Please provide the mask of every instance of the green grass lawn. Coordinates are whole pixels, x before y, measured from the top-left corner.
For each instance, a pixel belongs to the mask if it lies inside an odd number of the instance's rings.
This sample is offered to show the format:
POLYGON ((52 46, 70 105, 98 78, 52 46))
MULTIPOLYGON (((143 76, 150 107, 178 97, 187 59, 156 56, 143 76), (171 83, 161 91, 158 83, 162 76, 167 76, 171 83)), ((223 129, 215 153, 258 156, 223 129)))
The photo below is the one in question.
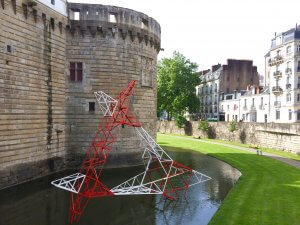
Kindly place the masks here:
POLYGON ((241 171, 242 175, 237 183, 230 191, 219 209, 214 216, 209 224, 228 225, 300 225, 300 170, 276 160, 244 151, 218 145, 203 143, 192 140, 187 140, 179 139, 173 136, 158 134, 157 137, 158 143, 164 148, 187 149, 200 152, 217 158, 230 164, 241 171))
MULTIPOLYGON (((287 152, 280 150, 271 149, 269 148, 259 147, 259 150, 270 153, 286 158, 294 159, 295 160, 300 161, 300 155, 299 155, 292 153, 287 152)), ((229 141, 217 139, 212 139, 204 138, 200 140, 205 140, 213 142, 229 144, 237 146, 246 147, 250 147, 250 145, 248 144, 244 144, 242 143, 229 141)), ((169 134, 167 135, 176 136, 183 136, 185 137, 192 138, 191 136, 183 135, 169 134)))

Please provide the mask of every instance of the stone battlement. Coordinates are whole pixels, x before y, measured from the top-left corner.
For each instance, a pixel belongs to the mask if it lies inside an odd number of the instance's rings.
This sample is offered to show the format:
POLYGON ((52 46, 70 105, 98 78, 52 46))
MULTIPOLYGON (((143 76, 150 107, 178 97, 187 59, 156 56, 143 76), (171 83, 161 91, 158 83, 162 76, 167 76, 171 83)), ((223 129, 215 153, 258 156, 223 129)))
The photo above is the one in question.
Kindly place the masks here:
POLYGON ((68 3, 68 7, 69 23, 68 27, 73 36, 76 31, 84 35, 88 32, 94 36, 98 34, 105 36, 109 32, 111 32, 114 38, 118 32, 124 40, 129 35, 133 42, 137 37, 140 42, 145 41, 146 45, 148 43, 159 51, 160 49, 160 43, 161 29, 159 23, 152 18, 140 12, 129 9, 119 7, 96 4, 68 3))

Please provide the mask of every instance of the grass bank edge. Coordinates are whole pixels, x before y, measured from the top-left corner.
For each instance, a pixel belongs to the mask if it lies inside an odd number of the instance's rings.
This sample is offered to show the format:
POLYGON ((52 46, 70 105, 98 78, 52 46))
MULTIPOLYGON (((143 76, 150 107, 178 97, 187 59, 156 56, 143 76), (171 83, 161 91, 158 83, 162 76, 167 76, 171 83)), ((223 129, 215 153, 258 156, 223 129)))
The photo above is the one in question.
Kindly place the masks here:
MULTIPOLYGON (((294 153, 292 153, 277 149, 272 149, 258 146, 257 149, 262 150, 260 151, 265 152, 280 156, 286 158, 296 160, 296 161, 300 161, 300 155, 298 155, 294 153)), ((212 145, 214 142, 219 143, 230 144, 234 146, 244 147, 249 148, 254 148, 250 145, 232 141, 217 139, 202 138, 199 140, 203 140, 207 141, 212 142, 212 145)), ((168 135, 171 136, 175 136, 184 137, 192 139, 199 139, 194 137, 186 135, 174 134, 164 133, 158 132, 158 134, 168 135)))

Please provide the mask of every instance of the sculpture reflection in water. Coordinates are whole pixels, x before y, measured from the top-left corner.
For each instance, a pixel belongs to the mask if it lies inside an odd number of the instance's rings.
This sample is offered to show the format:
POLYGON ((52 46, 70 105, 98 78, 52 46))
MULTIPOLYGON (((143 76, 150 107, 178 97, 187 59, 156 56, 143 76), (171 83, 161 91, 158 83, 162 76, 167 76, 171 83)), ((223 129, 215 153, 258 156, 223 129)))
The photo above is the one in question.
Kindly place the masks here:
POLYGON ((211 178, 203 174, 172 160, 172 159, 154 140, 142 127, 140 123, 129 109, 130 107, 130 97, 137 82, 134 80, 129 83, 127 88, 120 92, 116 99, 113 98, 101 91, 95 93, 101 111, 104 117, 100 123, 90 147, 83 162, 79 172, 56 180, 51 182, 54 186, 71 192, 69 223, 78 222, 88 202, 91 198, 120 195, 162 195, 171 200, 179 199, 181 193, 183 191, 185 198, 189 187, 210 180, 211 178), (144 164, 145 170, 141 173, 110 189, 100 181, 100 177, 103 171, 103 167, 113 146, 117 139, 121 126, 126 126, 135 127, 137 136, 139 137, 142 154, 142 160, 144 164))

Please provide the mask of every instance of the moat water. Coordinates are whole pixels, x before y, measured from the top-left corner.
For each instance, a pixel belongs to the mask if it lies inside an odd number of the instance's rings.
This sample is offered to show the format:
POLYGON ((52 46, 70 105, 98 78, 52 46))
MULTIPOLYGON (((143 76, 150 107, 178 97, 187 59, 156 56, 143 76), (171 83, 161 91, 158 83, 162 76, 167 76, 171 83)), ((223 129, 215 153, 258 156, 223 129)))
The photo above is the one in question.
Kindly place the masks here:
MULTIPOLYGON (((175 160, 194 169, 210 176, 212 180, 190 187, 186 201, 184 197, 177 201, 166 200, 162 196, 154 195, 149 196, 145 195, 139 196, 119 196, 99 198, 90 200, 80 221, 79 224, 84 225, 177 225, 204 225, 208 223, 218 209, 227 194, 241 175, 239 171, 227 164, 214 158, 196 152, 184 151, 177 152, 173 151, 168 151, 169 155, 175 160)), ((66 171, 63 173, 46 177, 14 187, 0 191, 0 225, 68 225, 69 193, 60 189, 56 188, 49 183, 54 179, 72 173, 72 171, 66 171)), ((105 171, 102 179, 107 186, 111 187, 137 174, 138 167, 137 168, 113 169, 105 171)))

